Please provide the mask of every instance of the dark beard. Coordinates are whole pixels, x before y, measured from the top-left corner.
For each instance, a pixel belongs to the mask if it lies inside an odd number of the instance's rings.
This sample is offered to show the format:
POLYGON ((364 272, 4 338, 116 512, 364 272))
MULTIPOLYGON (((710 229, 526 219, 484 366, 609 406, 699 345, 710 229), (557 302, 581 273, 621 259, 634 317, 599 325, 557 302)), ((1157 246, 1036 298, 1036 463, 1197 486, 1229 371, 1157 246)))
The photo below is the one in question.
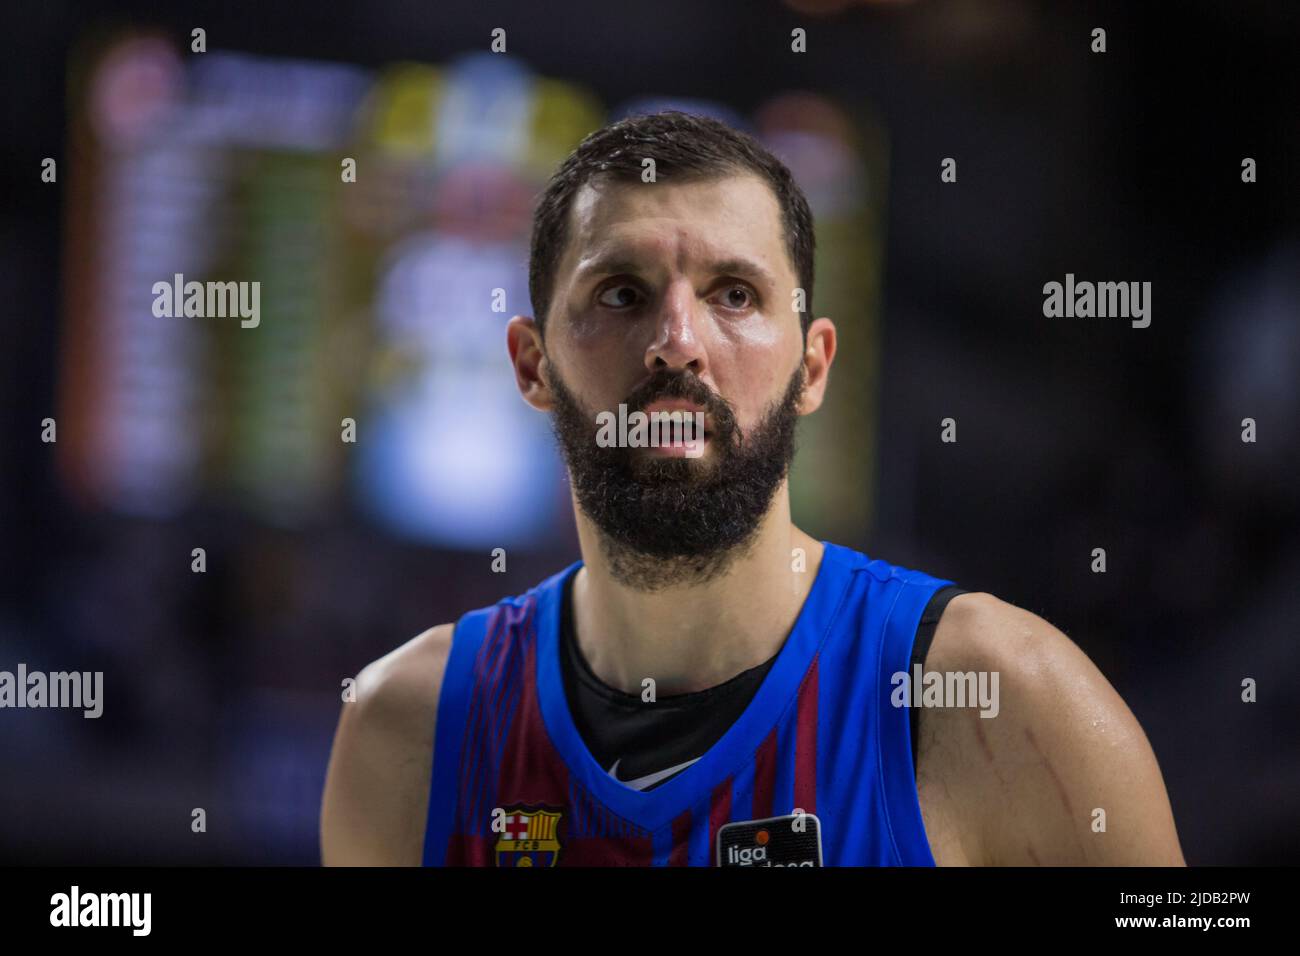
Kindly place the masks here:
POLYGON ((586 413, 550 363, 548 381, 556 399, 551 424, 566 463, 578 504, 600 531, 601 549, 615 580, 639 591, 652 592, 676 585, 705 583, 723 573, 736 559, 749 553, 763 518, 794 457, 797 407, 803 391, 803 365, 798 366, 783 396, 746 435, 738 427, 732 407, 691 373, 662 370, 624 400, 629 415, 662 398, 682 398, 694 402, 712 416, 711 451, 699 458, 652 457, 639 448, 598 446, 596 415, 586 413))

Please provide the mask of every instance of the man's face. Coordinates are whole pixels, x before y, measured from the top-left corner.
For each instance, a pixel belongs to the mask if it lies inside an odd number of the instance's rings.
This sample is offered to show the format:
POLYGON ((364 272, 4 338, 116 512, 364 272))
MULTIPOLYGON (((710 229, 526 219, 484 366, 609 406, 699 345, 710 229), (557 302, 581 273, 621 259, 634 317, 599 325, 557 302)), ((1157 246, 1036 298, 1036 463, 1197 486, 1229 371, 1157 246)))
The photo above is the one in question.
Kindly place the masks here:
POLYGON ((786 474, 794 449, 794 430, 803 390, 802 335, 791 297, 797 282, 786 253, 777 200, 765 183, 754 176, 738 175, 689 183, 599 184, 581 189, 571 211, 569 244, 560 262, 546 329, 545 377, 552 394, 553 426, 567 462, 578 504, 614 546, 657 559, 710 559, 750 540, 786 474), (651 412, 661 399, 705 413, 705 446, 700 457, 685 457, 681 448, 599 447, 596 414, 603 411, 651 412))

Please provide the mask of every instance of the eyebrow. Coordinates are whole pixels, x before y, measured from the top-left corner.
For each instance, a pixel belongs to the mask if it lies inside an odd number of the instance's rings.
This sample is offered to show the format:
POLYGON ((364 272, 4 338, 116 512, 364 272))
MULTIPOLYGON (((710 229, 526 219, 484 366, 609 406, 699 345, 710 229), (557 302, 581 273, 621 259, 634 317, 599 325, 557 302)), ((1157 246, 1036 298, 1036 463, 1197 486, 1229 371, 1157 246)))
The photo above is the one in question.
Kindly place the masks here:
MULTIPOLYGON (((642 271, 645 264, 621 251, 598 255, 577 270, 576 278, 580 283, 601 275, 634 274, 642 271)), ((772 287, 776 286, 775 277, 767 270, 755 262, 741 257, 733 257, 707 264, 708 270, 715 274, 733 275, 756 280, 772 287)))

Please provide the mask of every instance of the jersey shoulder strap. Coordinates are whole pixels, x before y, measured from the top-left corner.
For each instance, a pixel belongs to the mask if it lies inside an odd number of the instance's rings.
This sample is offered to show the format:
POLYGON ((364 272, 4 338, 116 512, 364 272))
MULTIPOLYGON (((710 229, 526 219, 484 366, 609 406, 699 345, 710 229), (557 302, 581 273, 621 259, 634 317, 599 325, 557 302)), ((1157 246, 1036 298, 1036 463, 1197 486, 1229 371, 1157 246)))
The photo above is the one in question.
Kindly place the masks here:
POLYGON ((504 598, 491 606, 470 611, 460 617, 454 627, 451 646, 440 689, 436 716, 434 749, 423 853, 424 866, 443 865, 454 826, 461 788, 460 772, 469 723, 471 704, 477 689, 482 700, 480 684, 501 679, 501 670, 482 658, 490 651, 493 656, 510 657, 527 630, 535 625, 534 613, 540 594, 548 588, 555 589, 579 561, 520 595, 504 598))
MULTIPOLYGON (((939 621, 950 600, 958 595, 969 593, 964 589, 951 584, 941 588, 933 594, 924 610, 916 631, 909 669, 909 673, 914 673, 917 666, 924 670, 924 664, 939 621)), ((910 728, 913 768, 915 773, 918 761, 919 731, 919 708, 910 708, 910 728)))
POLYGON ((953 582, 878 560, 870 560, 865 568, 867 632, 880 635, 874 676, 876 716, 875 745, 878 753, 879 781, 886 838, 891 845, 893 858, 901 865, 934 866, 919 804, 912 749, 911 718, 915 709, 899 705, 896 693, 900 674, 911 675, 911 665, 923 619, 938 593, 952 586, 953 582))

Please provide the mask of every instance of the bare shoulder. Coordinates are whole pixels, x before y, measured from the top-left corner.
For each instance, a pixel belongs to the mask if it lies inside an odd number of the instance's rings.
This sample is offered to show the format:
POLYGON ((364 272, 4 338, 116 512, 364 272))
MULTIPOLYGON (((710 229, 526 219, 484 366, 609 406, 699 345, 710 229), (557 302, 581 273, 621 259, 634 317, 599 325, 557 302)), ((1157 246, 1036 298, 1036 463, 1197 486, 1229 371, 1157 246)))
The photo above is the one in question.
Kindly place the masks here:
POLYGON ((432 761, 436 714, 442 679, 451 646, 453 625, 445 624, 430 629, 368 665, 355 677, 354 700, 343 703, 330 760, 321 808, 321 852, 324 865, 416 865, 420 863, 432 761))
POLYGON ((984 675, 992 694, 991 706, 924 707, 920 715, 918 790, 936 861, 985 865, 1184 865, 1165 785, 1149 741, 1129 707, 1083 651, 1062 632, 1037 615, 981 592, 954 597, 942 615, 923 667, 928 673, 984 675))

